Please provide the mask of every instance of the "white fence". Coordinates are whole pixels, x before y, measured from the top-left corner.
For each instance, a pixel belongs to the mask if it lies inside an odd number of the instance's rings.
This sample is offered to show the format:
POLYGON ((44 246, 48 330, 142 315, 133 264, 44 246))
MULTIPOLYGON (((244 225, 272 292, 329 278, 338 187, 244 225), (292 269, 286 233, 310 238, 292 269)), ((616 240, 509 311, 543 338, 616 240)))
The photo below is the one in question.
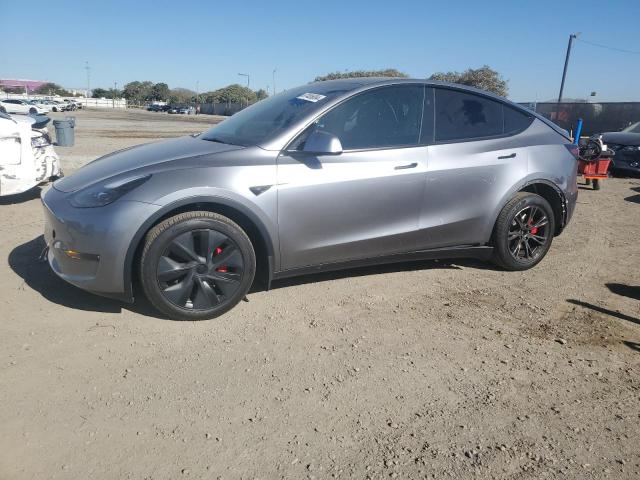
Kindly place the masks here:
POLYGON ((29 100, 48 99, 60 101, 67 99, 81 103, 83 107, 96 108, 127 108, 127 101, 123 98, 110 99, 106 98, 96 98, 74 97, 66 97, 31 94, 27 95, 23 94, 8 93, 2 92, 0 98, 11 98, 29 100))

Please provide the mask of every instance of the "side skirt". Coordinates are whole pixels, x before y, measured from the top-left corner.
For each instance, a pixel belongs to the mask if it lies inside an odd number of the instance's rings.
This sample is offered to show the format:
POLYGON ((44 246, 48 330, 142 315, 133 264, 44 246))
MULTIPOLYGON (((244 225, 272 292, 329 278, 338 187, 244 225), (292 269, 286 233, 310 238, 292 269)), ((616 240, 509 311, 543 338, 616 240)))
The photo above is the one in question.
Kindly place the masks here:
POLYGON ((278 272, 274 272, 271 279, 276 280, 297 276, 362 267, 367 266, 388 264, 422 260, 448 259, 459 258, 473 258, 481 260, 488 260, 491 256, 493 252, 493 247, 489 246, 462 246, 458 247, 452 247, 424 250, 406 253, 340 262, 330 263, 304 267, 287 270, 278 272))

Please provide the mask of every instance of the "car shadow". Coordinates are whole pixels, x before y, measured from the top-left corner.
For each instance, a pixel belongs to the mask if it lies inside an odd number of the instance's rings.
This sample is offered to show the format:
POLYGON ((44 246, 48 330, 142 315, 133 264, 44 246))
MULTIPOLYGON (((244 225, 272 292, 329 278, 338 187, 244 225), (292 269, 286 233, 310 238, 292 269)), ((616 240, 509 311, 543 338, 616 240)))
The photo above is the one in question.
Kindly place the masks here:
POLYGON ((590 304, 590 303, 574 299, 567 299, 567 302, 576 305, 593 310, 594 311, 617 318, 623 320, 640 325, 640 319, 633 317, 617 311, 612 310, 596 305, 590 304))
MULTIPOLYGON (((155 310, 142 293, 139 286, 134 281, 134 294, 136 301, 132 304, 96 295, 78 288, 60 279, 51 269, 47 262, 40 258, 46 244, 42 235, 12 249, 7 260, 10 268, 24 280, 25 284, 39 293, 50 302, 73 309, 88 311, 110 313, 119 313, 123 310, 127 310, 150 317, 166 320, 171 320, 155 310)), ((271 286, 271 290, 313 283, 319 283, 346 278, 392 273, 432 269, 460 269, 464 267, 489 270, 497 269, 492 264, 470 259, 457 259, 455 260, 426 260, 355 268, 329 272, 318 273, 274 281, 271 286)), ((256 281, 250 290, 249 294, 267 290, 264 285, 256 281)))
POLYGON ((640 353, 640 343, 629 341, 624 340, 622 343, 631 349, 635 351, 640 353))
POLYGON ((24 192, 18 194, 10 195, 4 197, 0 197, 0 205, 13 205, 26 202, 32 200, 39 198, 41 193, 41 187, 36 186, 24 192))
POLYGON ((24 280, 25 284, 39 293, 50 302, 77 310, 110 313, 120 313, 123 309, 128 310, 144 315, 161 319, 168 319, 155 311, 142 295, 137 295, 135 304, 131 304, 99 296, 82 290, 64 281, 54 274, 47 262, 40 257, 46 245, 42 235, 13 249, 9 254, 8 261, 10 268, 24 280))
POLYGON ((613 293, 631 298, 635 300, 640 300, 640 286, 632 286, 623 284, 615 283, 607 283, 606 285, 609 290, 613 293))
POLYGON ((636 194, 628 197, 625 197, 624 200, 629 202, 636 203, 640 204, 640 194, 636 194))
POLYGON ((623 343, 632 350, 636 350, 635 351, 640 353, 640 343, 636 342, 631 342, 627 340, 623 340, 622 343, 623 343))

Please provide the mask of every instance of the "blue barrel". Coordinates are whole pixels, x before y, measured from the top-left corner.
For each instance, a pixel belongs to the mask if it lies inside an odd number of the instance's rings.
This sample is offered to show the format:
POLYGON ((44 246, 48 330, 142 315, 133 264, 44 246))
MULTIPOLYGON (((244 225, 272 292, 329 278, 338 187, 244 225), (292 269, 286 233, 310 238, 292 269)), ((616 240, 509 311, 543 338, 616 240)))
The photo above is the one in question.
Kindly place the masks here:
POLYGON ((58 146, 69 147, 73 146, 75 142, 75 136, 74 132, 75 124, 75 117, 68 117, 64 120, 54 120, 53 125, 55 129, 56 137, 56 143, 58 146))

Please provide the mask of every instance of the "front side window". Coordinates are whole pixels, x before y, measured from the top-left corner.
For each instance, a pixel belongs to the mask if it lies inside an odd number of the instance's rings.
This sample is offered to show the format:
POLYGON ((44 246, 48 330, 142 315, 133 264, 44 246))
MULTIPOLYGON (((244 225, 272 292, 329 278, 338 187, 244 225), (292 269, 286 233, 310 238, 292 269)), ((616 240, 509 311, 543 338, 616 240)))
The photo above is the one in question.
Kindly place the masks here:
POLYGON ((437 88, 435 96, 435 106, 436 110, 435 121, 435 141, 440 142, 464 140, 503 135, 503 115, 501 103, 476 95, 449 89, 437 88))
POLYGON ((317 120, 310 130, 327 132, 339 138, 344 150, 366 149, 417 145, 420 141, 420 134, 422 118, 424 90, 423 85, 402 85, 378 88, 355 96, 334 108, 317 120))

